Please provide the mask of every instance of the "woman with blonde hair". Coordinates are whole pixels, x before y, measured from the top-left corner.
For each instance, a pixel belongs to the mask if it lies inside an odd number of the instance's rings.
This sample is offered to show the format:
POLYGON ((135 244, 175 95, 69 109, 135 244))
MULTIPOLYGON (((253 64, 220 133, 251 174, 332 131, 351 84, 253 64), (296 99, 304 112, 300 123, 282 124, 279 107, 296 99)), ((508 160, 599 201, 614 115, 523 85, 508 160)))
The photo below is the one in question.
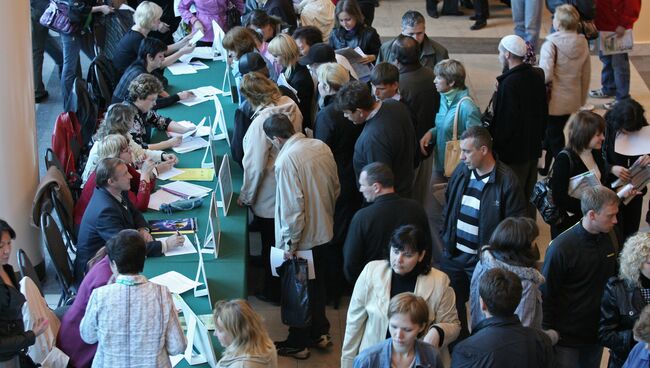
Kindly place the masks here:
POLYGON ((551 160, 564 148, 565 140, 563 130, 571 114, 577 112, 586 102, 588 94, 591 72, 588 40, 576 31, 581 17, 575 7, 569 4, 565 4, 556 8, 553 19, 553 26, 557 31, 547 36, 545 41, 541 48, 539 66, 543 69, 545 76, 545 82, 550 85, 551 92, 548 104, 548 121, 544 143, 546 151, 546 168, 550 167, 551 160))
MULTIPOLYGON (((130 64, 136 60, 140 44, 152 31, 158 31, 162 33, 169 32, 169 25, 163 23, 160 19, 163 13, 162 7, 151 1, 143 1, 138 6, 133 14, 134 24, 121 38, 116 48, 112 59, 111 60, 117 72, 117 80, 130 64)), ((193 35, 192 33, 176 43, 169 45, 165 54, 166 58, 161 68, 169 66, 178 60, 180 56, 190 53, 194 50, 195 45, 188 45, 189 41, 193 35)))
POLYGON ((604 346, 610 349, 608 368, 617 368, 622 367, 634 345, 633 330, 634 323, 638 320, 641 312, 650 302, 650 233, 640 232, 628 238, 620 255, 620 267, 618 277, 613 277, 609 279, 602 298, 600 323, 598 332, 600 345, 604 346))
MULTIPOLYGON (((107 136, 102 140, 96 143, 97 147, 97 157, 99 161, 105 158, 121 158, 127 165, 128 171, 131 176, 130 185, 128 196, 131 201, 139 211, 143 212, 148 209, 150 195, 155 188, 156 166, 152 159, 144 161, 139 172, 133 165, 133 161, 128 139, 120 134, 112 134, 107 136)), ((93 170, 85 184, 80 197, 76 203, 74 209, 74 225, 79 226, 84 213, 96 186, 96 172, 93 170)))
POLYGON ((238 299, 230 301, 218 301, 214 307, 215 335, 218 339, 220 344, 226 349, 217 366, 219 368, 277 368, 277 353, 274 345, 262 323, 262 319, 245 300, 238 299))
POLYGON ((292 123, 295 131, 301 131, 303 117, 297 105, 291 98, 282 95, 277 85, 260 72, 251 72, 244 75, 242 79, 241 90, 242 95, 247 98, 254 112, 251 119, 251 123, 244 136, 242 146, 244 155, 242 160, 243 174, 243 182, 237 202, 240 206, 250 206, 259 229, 262 241, 262 258, 265 263, 265 282, 263 299, 274 301, 279 301, 279 289, 273 281, 269 260, 270 248, 275 242, 275 227, 274 223, 275 209, 276 182, 274 170, 275 161, 279 151, 267 137, 263 129, 264 121, 275 113, 282 113, 288 116, 292 123))
POLYGON ((299 101, 298 105, 303 116, 303 127, 312 129, 312 117, 314 101, 314 84, 310 73, 306 66, 298 63, 300 56, 300 51, 294 39, 290 36, 286 34, 279 34, 269 42, 268 50, 281 66, 281 78, 278 79, 278 83, 282 85, 282 77, 290 87, 295 90, 299 101))

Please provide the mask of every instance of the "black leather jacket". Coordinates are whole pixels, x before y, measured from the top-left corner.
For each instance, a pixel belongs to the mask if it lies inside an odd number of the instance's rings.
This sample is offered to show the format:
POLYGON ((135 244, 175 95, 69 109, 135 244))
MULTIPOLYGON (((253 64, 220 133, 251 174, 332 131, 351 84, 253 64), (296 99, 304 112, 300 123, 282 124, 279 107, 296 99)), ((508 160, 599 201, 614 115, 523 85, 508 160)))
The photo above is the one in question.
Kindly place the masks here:
POLYGON ((335 27, 330 35, 329 44, 336 50, 348 47, 353 49, 359 46, 366 55, 373 55, 378 56, 381 46, 381 40, 376 30, 372 27, 364 25, 360 27, 357 27, 356 32, 348 32, 342 27, 335 27))
POLYGON ((35 342, 35 334, 31 331, 24 331, 24 326, 22 316, 22 307, 25 302, 24 296, 20 293, 18 284, 13 269, 10 265, 4 265, 3 268, 8 275, 12 282, 13 287, 7 285, 0 280, 0 362, 10 360, 22 350, 34 344, 35 342))
POLYGON ((634 323, 638 320, 640 313, 645 306, 645 302, 638 287, 629 285, 626 281, 613 277, 608 280, 602 299, 601 308, 601 315, 598 333, 599 344, 610 349, 610 356, 608 368, 621 368, 627 358, 629 353, 636 343, 634 339, 632 330, 634 323))

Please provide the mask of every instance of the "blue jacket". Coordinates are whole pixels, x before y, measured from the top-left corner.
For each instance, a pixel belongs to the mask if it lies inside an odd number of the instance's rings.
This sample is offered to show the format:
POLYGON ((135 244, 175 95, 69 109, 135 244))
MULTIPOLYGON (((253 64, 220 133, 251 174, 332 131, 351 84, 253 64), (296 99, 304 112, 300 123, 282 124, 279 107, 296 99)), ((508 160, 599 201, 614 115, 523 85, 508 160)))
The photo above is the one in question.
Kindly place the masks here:
POLYGON ((453 97, 452 102, 448 101, 448 96, 442 93, 440 97, 440 107, 438 112, 435 117, 435 126, 431 129, 435 145, 435 167, 437 171, 444 172, 444 166, 446 142, 452 140, 453 136, 453 125, 456 112, 460 108, 457 127, 457 140, 467 128, 481 124, 479 109, 473 101, 466 100, 458 107, 458 102, 464 97, 469 97, 469 90, 466 88, 457 92, 453 97))
MULTIPOLYGON (((77 255, 74 264, 74 270, 75 282, 79 285, 82 281, 87 263, 107 241, 122 230, 127 229, 137 229, 149 226, 141 213, 137 210, 123 192, 122 197, 126 202, 127 208, 123 207, 117 199, 105 189, 97 187, 94 191, 92 197, 82 218, 78 236, 77 255)), ((162 256, 162 243, 158 241, 147 242, 147 256, 162 256)))
MULTIPOLYGON (((354 368, 391 368, 392 338, 389 338, 384 341, 368 348, 361 352, 354 360, 354 368)), ((436 348, 431 345, 420 340, 415 340, 415 368, 434 368, 443 367, 440 357, 436 348)))
POLYGON ((647 343, 640 341, 635 346, 630 353, 628 357, 623 366, 623 368, 629 368, 646 367, 650 366, 650 351, 646 347, 647 343))

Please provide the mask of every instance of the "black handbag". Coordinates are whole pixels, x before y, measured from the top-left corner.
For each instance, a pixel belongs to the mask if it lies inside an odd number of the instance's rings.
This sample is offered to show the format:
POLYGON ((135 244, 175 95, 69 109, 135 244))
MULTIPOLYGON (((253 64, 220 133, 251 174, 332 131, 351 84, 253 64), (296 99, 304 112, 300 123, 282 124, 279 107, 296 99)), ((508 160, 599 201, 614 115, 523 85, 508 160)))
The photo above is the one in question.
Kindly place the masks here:
MULTIPOLYGON (((550 184, 552 177, 553 170, 552 167, 548 175, 548 176, 539 181, 535 184, 529 201, 536 207, 545 223, 551 225, 556 225, 562 222, 567 215, 564 211, 560 210, 554 200, 550 184)), ((566 154, 569 159, 570 169, 570 173, 572 170, 572 163, 570 153, 563 149, 558 155, 563 153, 566 154)))
POLYGON ((293 327, 307 327, 311 325, 311 313, 308 290, 308 264, 307 260, 300 258, 294 257, 291 259, 287 260, 277 269, 281 279, 281 316, 283 324, 293 327))
POLYGON ((22 368, 32 368, 41 367, 41 364, 38 364, 33 361, 31 357, 27 354, 26 350, 22 350, 24 351, 19 352, 19 367, 22 368))
POLYGON ((496 94, 496 90, 491 97, 484 111, 481 116, 481 122, 483 126, 483 127, 488 128, 490 127, 493 121, 494 117, 494 111, 493 102, 496 94))
POLYGON ((232 1, 228 1, 226 13, 227 25, 226 23, 227 28, 225 32, 237 26, 241 26, 241 14, 234 3, 232 1))
POLYGON ((66 1, 62 1, 50 0, 50 4, 45 10, 39 21, 41 25, 47 28, 63 34, 70 34, 77 33, 80 29, 80 24, 71 22, 69 15, 70 7, 66 1))

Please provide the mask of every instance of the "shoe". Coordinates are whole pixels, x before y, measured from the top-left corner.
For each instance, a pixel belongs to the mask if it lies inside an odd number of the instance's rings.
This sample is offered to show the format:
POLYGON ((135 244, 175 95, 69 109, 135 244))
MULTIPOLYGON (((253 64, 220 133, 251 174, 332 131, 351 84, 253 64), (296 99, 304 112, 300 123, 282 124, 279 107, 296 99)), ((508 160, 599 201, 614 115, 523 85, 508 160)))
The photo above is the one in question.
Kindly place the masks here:
POLYGON ((289 346, 288 347, 287 341, 274 342, 278 355, 283 356, 292 357, 296 359, 302 360, 310 358, 310 353, 309 348, 301 348, 289 346))
POLYGON ((40 103, 46 100, 49 96, 49 95, 48 91, 43 91, 42 93, 35 95, 35 101, 36 103, 40 103))
POLYGON ((606 103, 603 104, 603 108, 607 110, 611 110, 617 103, 619 101, 616 100, 606 103))
POLYGON ((609 95, 603 92, 602 88, 600 89, 590 90, 589 92, 589 96, 593 98, 609 98, 614 97, 613 95, 609 95))
POLYGON ((487 26, 487 22, 485 21, 476 21, 470 28, 470 30, 479 30, 486 27, 487 26))
POLYGON ((318 337, 320 338, 314 341, 312 346, 318 348, 325 349, 333 345, 330 334, 325 334, 318 337))
POLYGON ((433 11, 427 9, 427 13, 430 17, 435 18, 439 18, 439 12, 438 14, 437 10, 433 11))
POLYGON ((465 15, 463 11, 457 10, 459 11, 451 12, 444 12, 440 13, 443 15, 456 16, 461 16, 465 15))

